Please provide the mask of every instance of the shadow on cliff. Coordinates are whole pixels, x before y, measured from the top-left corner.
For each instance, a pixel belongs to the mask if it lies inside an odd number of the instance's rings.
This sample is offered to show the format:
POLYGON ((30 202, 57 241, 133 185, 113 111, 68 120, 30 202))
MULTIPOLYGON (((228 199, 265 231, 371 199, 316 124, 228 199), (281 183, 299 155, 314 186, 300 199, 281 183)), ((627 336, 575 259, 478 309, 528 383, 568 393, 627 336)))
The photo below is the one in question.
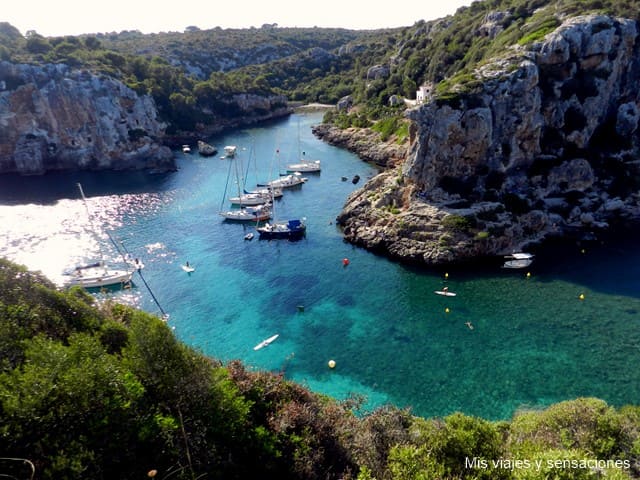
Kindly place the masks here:
MULTIPOLYGON (((571 239, 551 241, 531 250, 536 256, 531 266, 524 269, 502 269, 503 257, 498 257, 481 259, 473 263, 432 267, 426 267, 418 265, 404 265, 407 269, 417 272, 426 272, 443 277, 447 272, 454 278, 461 280, 482 277, 493 278, 497 276, 524 276, 528 273, 535 277, 537 282, 564 281, 583 286, 585 290, 614 295, 640 298, 640 251, 637 240, 640 236, 640 226, 617 226, 608 233, 600 233, 598 237, 588 241, 571 239)), ((583 292, 575 292, 577 296, 583 292)))
POLYGON ((30 204, 51 205, 62 199, 78 199, 78 190, 76 184, 81 182, 86 192, 90 192, 91 196, 97 196, 127 194, 152 193, 165 191, 173 173, 151 173, 143 171, 117 171, 79 172, 54 172, 39 176, 23 176, 16 174, 6 174, 0 175, 0 204, 9 205, 30 204))

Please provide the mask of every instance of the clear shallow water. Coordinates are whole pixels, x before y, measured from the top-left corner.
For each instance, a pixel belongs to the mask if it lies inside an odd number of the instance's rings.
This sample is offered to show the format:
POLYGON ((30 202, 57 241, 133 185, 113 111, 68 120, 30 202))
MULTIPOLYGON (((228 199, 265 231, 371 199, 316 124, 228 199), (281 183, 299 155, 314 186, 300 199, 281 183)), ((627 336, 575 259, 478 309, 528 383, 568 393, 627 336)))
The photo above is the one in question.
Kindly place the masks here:
MULTIPOLYGON (((276 203, 277 217, 307 216, 308 236, 301 242, 242 240, 251 227, 223 222, 219 215, 230 161, 178 153, 180 172, 163 175, 66 173, 36 177, 0 176, 0 253, 60 282, 62 269, 97 255, 102 244, 108 256, 116 256, 106 231, 147 264, 143 274, 169 317, 169 323, 181 339, 207 354, 224 360, 239 359, 256 368, 279 371, 317 391, 343 399, 352 392, 366 395, 369 408, 388 402, 413 408, 414 413, 425 416, 444 415, 457 410, 489 418, 508 418, 517 408, 543 406, 556 401, 588 395, 601 397, 613 404, 637 403, 640 396, 640 255, 633 239, 585 247, 565 248, 539 256, 528 271, 508 271, 487 268, 480 271, 450 270, 447 285, 459 296, 445 299, 432 293, 444 285, 445 269, 424 271, 408 268, 346 244, 333 222, 349 193, 358 187, 340 178, 359 174, 363 180, 376 172, 351 154, 315 140, 308 127, 321 120, 318 114, 303 115, 210 139, 219 149, 228 144, 239 145, 239 159, 248 162, 252 147, 256 154, 247 174, 250 184, 276 176, 276 148, 282 164, 296 160, 300 133, 300 147, 309 159, 322 159, 322 174, 308 174, 309 181, 276 203), (74 185, 82 181, 99 239, 91 234, 91 223, 74 185), (275 333, 281 334, 277 341, 258 352, 252 346, 275 333), (197 270, 187 275, 179 266, 188 260, 197 270), (326 366, 331 358, 338 365, 332 370, 326 366)), ((140 280, 133 290, 112 294, 121 300, 158 314, 158 308, 140 280)))

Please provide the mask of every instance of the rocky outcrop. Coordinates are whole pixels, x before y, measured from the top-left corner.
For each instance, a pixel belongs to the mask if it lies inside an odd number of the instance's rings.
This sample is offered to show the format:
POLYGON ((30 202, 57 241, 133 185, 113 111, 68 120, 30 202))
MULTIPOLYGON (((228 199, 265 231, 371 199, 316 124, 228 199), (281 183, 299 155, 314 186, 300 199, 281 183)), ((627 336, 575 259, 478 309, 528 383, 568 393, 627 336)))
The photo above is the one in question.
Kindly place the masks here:
POLYGON ((370 129, 349 128, 343 129, 327 124, 320 124, 312 127, 312 132, 319 138, 331 144, 348 150, 356 154, 365 161, 387 168, 397 165, 405 159, 407 151, 405 145, 400 145, 393 142, 380 142, 380 135, 376 132, 370 129))
POLYGON ((483 256, 499 255, 540 243, 551 237, 595 231, 618 221, 640 220, 640 136, 637 128, 640 117, 640 45, 635 21, 596 15, 568 19, 555 31, 527 49, 520 48, 478 69, 469 85, 457 85, 450 93, 409 111, 408 115, 417 131, 409 153, 402 167, 373 179, 350 197, 339 219, 348 240, 405 260, 430 264, 464 261, 483 256))
POLYGON ((152 169, 162 171, 175 169, 175 159, 170 149, 162 145, 165 125, 158 120, 156 107, 152 97, 139 95, 118 80, 84 71, 74 70, 65 65, 26 65, 0 62, 0 167, 0 173, 40 174, 54 170, 104 170, 152 169))

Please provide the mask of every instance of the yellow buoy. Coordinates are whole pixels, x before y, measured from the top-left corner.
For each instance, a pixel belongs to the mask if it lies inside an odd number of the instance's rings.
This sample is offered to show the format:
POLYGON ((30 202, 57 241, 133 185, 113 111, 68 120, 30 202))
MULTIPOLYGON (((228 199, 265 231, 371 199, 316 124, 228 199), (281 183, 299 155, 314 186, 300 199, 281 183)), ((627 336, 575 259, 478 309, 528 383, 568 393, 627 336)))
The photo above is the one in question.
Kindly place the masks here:
POLYGON ((529 278, 531 277, 531 273, 529 272, 527 272, 526 277, 529 278))
POLYGON ((450 313, 450 309, 448 307, 446 308, 445 309, 445 313, 450 313))
POLYGON ((584 300, 585 298, 585 296, 582 292, 579 296, 579 297, 580 300, 584 300))
POLYGON ((447 273, 445 273, 445 278, 448 278, 449 274, 447 273))
POLYGON ((337 363, 333 360, 329 360, 328 365, 330 369, 331 367, 331 369, 335 368, 336 364, 337 363))

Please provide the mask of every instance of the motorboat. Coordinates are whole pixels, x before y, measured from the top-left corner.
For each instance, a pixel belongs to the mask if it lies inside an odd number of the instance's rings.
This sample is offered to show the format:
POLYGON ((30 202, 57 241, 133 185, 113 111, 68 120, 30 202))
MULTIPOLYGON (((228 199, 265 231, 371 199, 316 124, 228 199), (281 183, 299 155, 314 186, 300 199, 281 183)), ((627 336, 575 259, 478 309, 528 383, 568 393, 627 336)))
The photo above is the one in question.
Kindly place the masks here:
POLYGON ((237 146, 233 145, 228 145, 224 147, 224 157, 222 158, 234 158, 237 150, 237 146))
POLYGON ((258 231, 260 239, 285 239, 296 240, 302 238, 306 232, 306 227, 304 219, 294 219, 283 222, 268 223, 263 226, 256 229, 258 231))
POLYGON ((528 267, 533 261, 534 255, 529 253, 520 252, 504 256, 506 260, 503 265, 503 268, 509 268, 513 269, 524 268, 528 267))

